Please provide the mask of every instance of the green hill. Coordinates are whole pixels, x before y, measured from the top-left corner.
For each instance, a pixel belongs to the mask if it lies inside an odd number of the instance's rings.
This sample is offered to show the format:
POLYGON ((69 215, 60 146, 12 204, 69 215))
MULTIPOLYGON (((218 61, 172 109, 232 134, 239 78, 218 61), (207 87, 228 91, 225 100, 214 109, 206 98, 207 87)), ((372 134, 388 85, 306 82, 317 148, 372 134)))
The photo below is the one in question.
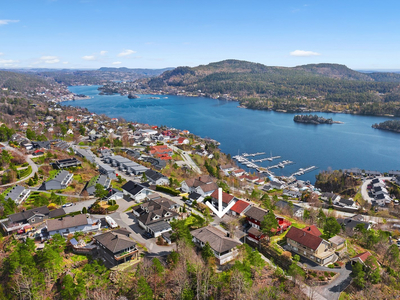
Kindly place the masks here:
POLYGON ((7 88, 8 90, 22 92, 31 91, 41 87, 49 88, 50 84, 45 80, 34 75, 25 73, 19 73, 7 71, 0 71, 0 88, 7 88))

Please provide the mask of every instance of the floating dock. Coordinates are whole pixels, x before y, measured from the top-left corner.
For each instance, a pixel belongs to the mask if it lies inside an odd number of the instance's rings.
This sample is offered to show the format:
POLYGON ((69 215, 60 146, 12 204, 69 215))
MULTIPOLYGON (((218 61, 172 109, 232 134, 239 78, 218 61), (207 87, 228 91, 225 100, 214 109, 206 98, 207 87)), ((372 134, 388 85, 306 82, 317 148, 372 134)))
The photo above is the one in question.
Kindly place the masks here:
POLYGON ((273 160, 281 158, 281 156, 275 156, 273 157, 269 157, 256 160, 252 159, 251 162, 258 162, 269 161, 273 161, 273 160))
POLYGON ((264 155, 266 153, 264 152, 258 152, 256 153, 249 154, 247 153, 243 153, 242 155, 243 157, 247 157, 252 156, 252 157, 260 155, 264 155))
POLYGON ((312 171, 316 169, 317 169, 319 168, 315 166, 311 166, 306 168, 301 168, 296 172, 291 175, 292 176, 297 176, 304 175, 304 174, 312 171))

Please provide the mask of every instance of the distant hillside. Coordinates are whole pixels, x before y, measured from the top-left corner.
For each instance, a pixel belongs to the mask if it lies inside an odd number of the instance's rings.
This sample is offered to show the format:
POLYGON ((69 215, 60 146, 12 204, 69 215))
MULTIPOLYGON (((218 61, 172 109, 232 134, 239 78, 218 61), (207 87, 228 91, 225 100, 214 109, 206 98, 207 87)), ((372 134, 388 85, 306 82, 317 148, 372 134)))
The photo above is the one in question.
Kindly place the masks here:
POLYGON ((37 75, 48 78, 54 78, 55 81, 61 84, 68 85, 84 85, 103 84, 106 82, 114 80, 123 81, 131 81, 142 78, 157 76, 168 70, 173 68, 155 69, 132 69, 123 67, 119 68, 112 68, 104 67, 97 70, 70 70, 66 69, 62 70, 41 70, 37 72, 37 75))
POLYGON ((228 94, 234 97, 242 98, 255 96, 266 98, 296 98, 300 97, 325 99, 330 101, 349 102, 365 102, 379 100, 382 94, 397 93, 398 82, 400 82, 400 74, 390 73, 361 73, 350 69, 343 65, 333 64, 316 64, 300 66, 292 68, 280 67, 272 67, 245 61, 229 60, 213 63, 192 68, 188 67, 179 67, 164 73, 147 81, 148 86, 153 89, 163 89, 170 90, 174 88, 192 92, 200 90, 204 93, 211 94, 228 94))
POLYGON ((21 92, 31 91, 41 87, 49 88, 50 84, 47 81, 32 74, 20 73, 13 72, 7 71, 0 71, 0 88, 6 88, 9 90, 21 92))

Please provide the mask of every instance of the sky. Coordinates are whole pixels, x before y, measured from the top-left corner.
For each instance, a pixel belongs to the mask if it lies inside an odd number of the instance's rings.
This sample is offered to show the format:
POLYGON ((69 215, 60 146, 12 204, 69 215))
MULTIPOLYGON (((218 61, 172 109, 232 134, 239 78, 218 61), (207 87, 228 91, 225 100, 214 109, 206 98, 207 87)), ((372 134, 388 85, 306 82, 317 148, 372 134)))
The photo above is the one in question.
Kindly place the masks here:
POLYGON ((95 69, 101 67, 157 68, 184 66, 195 66, 228 59, 237 59, 256 62, 271 66, 294 66, 312 63, 340 63, 357 70, 400 69, 400 1, 342 0, 329 1, 251 0, 167 0, 3 0, 0 6, 0 68, 81 68, 95 69))

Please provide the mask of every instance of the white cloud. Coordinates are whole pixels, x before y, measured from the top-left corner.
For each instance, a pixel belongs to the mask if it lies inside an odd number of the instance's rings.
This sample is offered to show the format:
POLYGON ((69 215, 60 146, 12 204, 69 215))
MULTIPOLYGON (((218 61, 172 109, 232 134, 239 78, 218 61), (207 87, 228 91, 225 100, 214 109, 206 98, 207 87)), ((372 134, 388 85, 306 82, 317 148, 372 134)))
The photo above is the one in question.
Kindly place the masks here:
POLYGON ((136 53, 136 51, 131 50, 127 49, 129 50, 125 50, 120 53, 116 56, 121 57, 122 57, 130 55, 136 53))
POLYGON ((16 23, 20 21, 18 20, 0 20, 0 25, 7 25, 11 23, 16 23))
POLYGON ((61 63, 65 64, 68 64, 70 62, 67 61, 65 61, 61 63))
POLYGON ((113 62, 112 65, 118 65, 122 63, 123 62, 117 61, 115 62, 113 62))
POLYGON ((14 65, 20 61, 17 60, 13 60, 9 59, 9 60, 0 59, 0 65, 2 65, 6 67, 16 66, 14 65))
POLYGON ((322 54, 315 52, 311 51, 297 50, 296 50, 289 53, 291 54, 289 55, 294 56, 303 57, 314 56, 318 56, 322 54))
POLYGON ((96 57, 92 55, 86 55, 88 56, 84 56, 81 58, 88 61, 92 61, 96 60, 96 57))
POLYGON ((108 51, 103 51, 105 50, 101 51, 100 50, 100 55, 104 55, 108 53, 108 51))
POLYGON ((5 54, 1 52, 0 51, 0 56, 5 54))
POLYGON ((43 56, 39 59, 43 62, 48 64, 52 64, 60 62, 59 58, 56 56, 43 56))

